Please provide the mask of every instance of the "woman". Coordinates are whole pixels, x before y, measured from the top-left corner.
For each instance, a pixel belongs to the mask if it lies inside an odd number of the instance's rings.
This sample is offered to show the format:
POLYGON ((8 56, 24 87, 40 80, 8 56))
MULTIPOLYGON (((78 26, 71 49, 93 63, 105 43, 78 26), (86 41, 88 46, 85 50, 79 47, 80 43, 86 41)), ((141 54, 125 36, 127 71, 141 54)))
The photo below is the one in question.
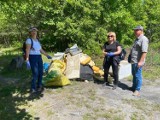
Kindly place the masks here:
POLYGON ((110 66, 112 66, 114 81, 114 85, 112 89, 115 90, 118 85, 118 71, 119 59, 119 55, 121 52, 121 48, 120 44, 116 41, 116 36, 115 32, 109 32, 108 35, 108 41, 104 44, 103 49, 103 53, 105 57, 104 60, 104 66, 103 64, 104 70, 104 78, 105 84, 103 85, 107 85, 109 84, 108 77, 109 70, 110 66))
POLYGON ((33 79, 32 77, 31 88, 31 93, 35 93, 37 91, 42 91, 42 84, 43 68, 43 63, 41 55, 41 53, 45 55, 48 59, 51 59, 51 57, 43 50, 39 41, 37 38, 37 30, 38 32, 37 28, 33 27, 32 26, 29 30, 30 39, 29 37, 26 41, 26 60, 27 68, 30 68, 31 66, 32 74, 33 79))

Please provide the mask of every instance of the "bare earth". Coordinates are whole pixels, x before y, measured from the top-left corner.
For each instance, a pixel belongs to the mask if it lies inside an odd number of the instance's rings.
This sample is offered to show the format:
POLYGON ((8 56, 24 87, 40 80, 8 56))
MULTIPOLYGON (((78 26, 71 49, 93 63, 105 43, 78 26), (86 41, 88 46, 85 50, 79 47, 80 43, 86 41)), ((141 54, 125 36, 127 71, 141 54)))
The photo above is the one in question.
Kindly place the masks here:
POLYGON ((141 97, 136 97, 132 96, 132 92, 127 89, 128 86, 131 86, 131 82, 123 79, 116 90, 112 90, 110 85, 105 87, 100 83, 95 83, 92 81, 88 83, 77 81, 72 81, 72 85, 66 86, 62 88, 45 88, 42 96, 40 99, 36 99, 32 101, 28 101, 27 104, 17 106, 21 109, 25 109, 34 119, 41 120, 160 120, 160 90, 159 83, 160 85, 160 80, 151 81, 147 80, 143 80, 143 86, 141 92, 141 97))

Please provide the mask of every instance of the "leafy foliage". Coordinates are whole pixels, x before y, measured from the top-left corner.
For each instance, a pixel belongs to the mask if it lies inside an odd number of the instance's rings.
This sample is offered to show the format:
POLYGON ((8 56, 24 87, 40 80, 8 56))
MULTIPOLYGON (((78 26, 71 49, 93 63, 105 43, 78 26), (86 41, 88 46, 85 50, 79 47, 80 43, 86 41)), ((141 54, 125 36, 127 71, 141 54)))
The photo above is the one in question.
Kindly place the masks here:
POLYGON ((158 0, 150 1, 152 0, 94 0, 90 1, 84 0, 46 0, 48 1, 39 0, 38 2, 35 0, 24 0, 22 1, 18 0, 14 1, 9 0, 5 1, 0 1, 0 13, 1 17, 0 28, 0 43, 7 45, 12 44, 13 41, 18 41, 20 42, 25 40, 27 36, 27 31, 28 27, 33 26, 38 27, 39 31, 39 36, 42 40, 45 49, 60 51, 64 50, 71 44, 77 43, 80 47, 87 51, 91 53, 98 53, 101 51, 101 47, 106 40, 106 36, 107 32, 111 31, 115 31, 117 35, 117 40, 121 42, 121 44, 129 45, 132 44, 134 37, 132 28, 133 29, 136 25, 140 25, 144 26, 146 35, 148 36, 151 42, 157 42, 159 39, 160 11, 160 1, 158 0))

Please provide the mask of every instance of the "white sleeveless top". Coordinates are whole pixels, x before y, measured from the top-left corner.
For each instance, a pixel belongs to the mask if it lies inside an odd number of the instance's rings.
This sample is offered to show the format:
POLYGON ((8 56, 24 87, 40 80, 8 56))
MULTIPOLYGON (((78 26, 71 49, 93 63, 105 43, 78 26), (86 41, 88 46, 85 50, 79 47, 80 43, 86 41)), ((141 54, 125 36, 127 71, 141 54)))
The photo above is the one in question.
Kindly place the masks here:
MULTIPOLYGON (((39 41, 37 40, 39 39, 32 39, 33 43, 33 46, 30 50, 29 56, 30 55, 40 55, 41 53, 40 54, 41 46, 41 45, 39 41)), ((29 38, 26 40, 26 44, 30 44, 31 46, 31 38, 29 38)))

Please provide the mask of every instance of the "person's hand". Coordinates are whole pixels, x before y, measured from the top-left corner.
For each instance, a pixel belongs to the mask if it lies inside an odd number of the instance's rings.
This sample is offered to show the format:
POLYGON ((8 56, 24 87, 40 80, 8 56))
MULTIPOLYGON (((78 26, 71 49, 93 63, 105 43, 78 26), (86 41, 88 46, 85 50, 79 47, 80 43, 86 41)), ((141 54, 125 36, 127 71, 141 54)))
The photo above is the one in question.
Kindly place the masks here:
POLYGON ((29 61, 26 61, 26 67, 28 71, 31 67, 30 64, 30 62, 29 61))
POLYGON ((107 56, 111 56, 110 57, 114 56, 114 53, 112 52, 107 53, 107 56))
POLYGON ((48 59, 52 59, 52 57, 48 55, 47 56, 48 59))
POLYGON ((144 62, 140 62, 142 61, 138 62, 138 68, 142 67, 144 64, 144 62))
POLYGON ((104 58, 106 56, 107 52, 103 52, 104 58))

